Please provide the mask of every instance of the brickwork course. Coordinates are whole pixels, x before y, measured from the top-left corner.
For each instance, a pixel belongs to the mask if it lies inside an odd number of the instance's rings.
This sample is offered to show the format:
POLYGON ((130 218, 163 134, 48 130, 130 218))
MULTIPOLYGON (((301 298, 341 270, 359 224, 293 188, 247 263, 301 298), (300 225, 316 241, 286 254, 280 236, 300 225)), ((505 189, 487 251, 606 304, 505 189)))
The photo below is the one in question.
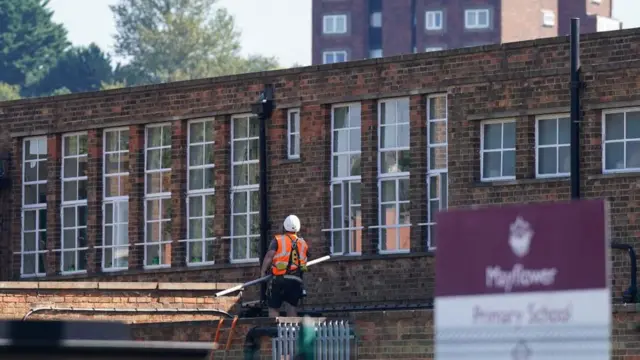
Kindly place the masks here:
MULTIPOLYGON (((569 177, 536 177, 536 118, 569 115, 569 39, 557 38, 287 70, 47 98, 0 103, 0 151, 10 154, 10 186, 1 189, 0 279, 7 281, 55 281, 193 283, 241 283, 259 276, 258 262, 231 262, 231 205, 243 188, 231 172, 235 143, 231 138, 231 119, 248 112, 266 82, 275 86, 277 108, 268 127, 270 219, 272 232, 277 233, 286 215, 294 213, 302 219, 302 235, 309 241, 315 258, 330 252, 331 209, 332 114, 344 103, 360 109, 360 165, 338 171, 359 171, 361 199, 359 217, 363 228, 358 238, 360 254, 338 258, 316 267, 305 278, 309 295, 304 307, 319 309, 431 302, 434 284, 433 267, 435 241, 429 237, 430 195, 426 184, 445 173, 448 180, 448 208, 567 200, 571 197, 569 177), (215 140, 213 157, 215 189, 212 228, 203 229, 216 237, 211 248, 213 261, 199 266, 187 266, 188 228, 186 196, 188 123, 196 119, 213 119, 213 128, 205 135, 215 140), (127 128, 129 135, 125 184, 128 214, 128 257, 122 271, 103 271, 105 219, 103 209, 105 130, 127 128), (47 151, 42 204, 46 206, 46 235, 42 234, 42 277, 21 277, 22 257, 29 254, 23 248, 23 167, 23 160, 25 138, 44 136, 47 151), (481 134, 485 121, 515 119, 515 178, 481 181, 481 134), (72 230, 62 222, 61 205, 81 207, 84 200, 74 202, 63 198, 62 163, 76 155, 62 156, 68 134, 86 133, 86 157, 86 183, 86 219, 78 218, 72 230), (411 224, 410 231, 378 230, 380 214, 390 208, 379 206, 378 162, 395 156, 401 159, 395 166, 408 171, 407 202, 400 204, 402 223, 411 224), (386 100, 384 114, 409 122, 409 147, 399 148, 389 157, 378 153, 380 100, 386 100), (148 125, 167 124, 155 147, 171 150, 162 157, 164 176, 145 177, 148 125), (443 156, 436 148, 444 142, 428 137, 427 119, 441 119, 428 114, 434 107, 431 98, 446 98, 447 163, 437 163, 443 156), (159 245, 163 252, 155 257, 161 263, 145 268, 144 242, 149 232, 162 241, 158 231, 145 225, 145 217, 165 218, 162 236, 170 241, 159 245), (287 157, 288 120, 291 109, 300 109, 300 157, 294 160, 287 157), (145 205, 145 186, 165 176, 160 193, 171 206, 170 214, 145 205), (69 255, 59 251, 66 231, 75 231, 75 266, 87 270, 60 274, 69 255), (440 164, 437 172, 430 171, 427 161, 433 151, 431 164, 440 164), (389 251, 389 244, 407 245, 400 251, 389 251), (408 114, 400 109, 408 100, 408 114)), ((640 65, 637 60, 640 30, 582 35, 583 118, 581 151, 582 193, 584 198, 606 198, 611 204, 611 240, 638 247, 640 196, 632 142, 626 140, 627 158, 610 160, 625 171, 603 171, 603 116, 611 111, 627 114, 640 105, 640 65)), ((628 283, 629 264, 626 253, 613 252, 613 300, 618 303, 628 283)), ((242 299, 257 300, 256 288, 245 291, 242 299)), ((627 116, 627 132, 632 132, 632 115, 627 116)), ((17 294, 40 291, 12 290, 17 294)), ((85 180, 67 177, 68 182, 85 180)))

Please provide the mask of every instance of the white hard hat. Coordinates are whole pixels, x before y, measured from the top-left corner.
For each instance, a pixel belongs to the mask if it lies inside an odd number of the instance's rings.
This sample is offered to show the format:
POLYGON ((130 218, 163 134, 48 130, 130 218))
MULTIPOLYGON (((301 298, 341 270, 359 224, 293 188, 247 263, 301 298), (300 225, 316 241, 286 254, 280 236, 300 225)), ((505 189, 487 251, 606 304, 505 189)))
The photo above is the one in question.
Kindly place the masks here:
POLYGON ((284 221, 284 227, 285 231, 289 232, 293 232, 296 233, 300 231, 301 224, 299 218, 295 215, 289 215, 284 221))

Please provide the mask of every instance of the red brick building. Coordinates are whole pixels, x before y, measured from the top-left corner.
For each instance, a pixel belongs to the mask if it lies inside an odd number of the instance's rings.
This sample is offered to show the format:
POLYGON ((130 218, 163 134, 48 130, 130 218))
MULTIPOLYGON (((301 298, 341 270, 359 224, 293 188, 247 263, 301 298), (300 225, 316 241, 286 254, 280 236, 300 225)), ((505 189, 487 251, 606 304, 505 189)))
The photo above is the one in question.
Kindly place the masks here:
POLYGON ((521 0, 447 0, 313 0, 313 43, 312 64, 322 64, 404 54, 527 40, 570 34, 570 18, 575 17, 582 18, 581 29, 585 33, 621 29, 621 23, 612 18, 612 0, 543 0, 539 1, 521 0))
MULTIPOLYGON (((270 218, 274 232, 280 231, 283 218, 293 212, 302 219, 302 235, 310 241, 315 256, 329 253, 346 255, 315 268, 309 275, 307 306, 318 307, 430 303, 433 286, 433 261, 438 241, 433 237, 434 214, 442 209, 494 204, 564 200, 570 197, 568 173, 569 54, 567 37, 542 40, 271 72, 12 102, 0 103, 0 119, 4 125, 0 144, 9 158, 10 186, 2 189, 1 275, 3 280, 36 280, 135 281, 236 283, 257 277, 258 189, 257 121, 248 113, 264 83, 275 84, 277 108, 268 127, 270 218)), ((604 197, 612 201, 612 238, 637 247, 640 228, 639 142, 640 68, 636 60, 640 37, 638 29, 586 35, 583 39, 584 118, 582 142, 582 192, 586 198, 604 197)), ((628 264, 624 254, 614 253, 616 300, 627 283, 628 264)))

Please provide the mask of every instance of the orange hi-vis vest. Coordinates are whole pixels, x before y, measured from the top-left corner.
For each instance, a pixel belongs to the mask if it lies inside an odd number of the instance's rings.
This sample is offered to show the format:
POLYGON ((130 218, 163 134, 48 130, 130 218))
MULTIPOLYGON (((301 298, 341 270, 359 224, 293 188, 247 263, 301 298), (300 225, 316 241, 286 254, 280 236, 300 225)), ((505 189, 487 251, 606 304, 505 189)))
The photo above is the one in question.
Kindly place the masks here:
POLYGON ((296 236, 295 234, 283 234, 275 237, 277 244, 277 250, 272 263, 272 274, 275 276, 285 275, 298 272, 297 270, 306 271, 308 246, 305 240, 296 236), (295 250, 293 247, 294 241, 296 244, 295 250))

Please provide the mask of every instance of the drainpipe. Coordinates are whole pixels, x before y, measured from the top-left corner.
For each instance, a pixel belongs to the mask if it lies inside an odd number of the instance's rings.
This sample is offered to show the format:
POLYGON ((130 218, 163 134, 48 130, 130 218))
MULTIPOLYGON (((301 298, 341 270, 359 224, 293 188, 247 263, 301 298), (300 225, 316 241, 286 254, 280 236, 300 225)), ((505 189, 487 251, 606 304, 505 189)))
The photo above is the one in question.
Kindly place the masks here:
POLYGON ((230 318, 233 318, 228 312, 217 309, 207 309, 163 308, 86 308, 64 307, 57 307, 50 306, 46 307, 36 307, 29 310, 24 316, 22 320, 25 321, 32 315, 38 312, 50 311, 55 312, 62 312, 107 313, 119 313, 142 314, 154 313, 155 314, 182 314, 186 313, 193 314, 212 314, 223 315, 230 318))
POLYGON ((571 139, 570 143, 571 159, 571 197, 574 201, 580 199, 580 136, 581 108, 580 90, 582 85, 580 78, 581 67, 580 62, 580 18, 571 18, 571 25, 570 58, 570 75, 571 97, 570 105, 571 119, 571 139))
POLYGON ((631 245, 627 244, 615 243, 611 243, 611 248, 614 249, 623 250, 627 252, 629 256, 630 262, 629 286, 627 290, 623 293, 623 301, 626 303, 637 303, 637 266, 636 253, 634 249, 631 245))

